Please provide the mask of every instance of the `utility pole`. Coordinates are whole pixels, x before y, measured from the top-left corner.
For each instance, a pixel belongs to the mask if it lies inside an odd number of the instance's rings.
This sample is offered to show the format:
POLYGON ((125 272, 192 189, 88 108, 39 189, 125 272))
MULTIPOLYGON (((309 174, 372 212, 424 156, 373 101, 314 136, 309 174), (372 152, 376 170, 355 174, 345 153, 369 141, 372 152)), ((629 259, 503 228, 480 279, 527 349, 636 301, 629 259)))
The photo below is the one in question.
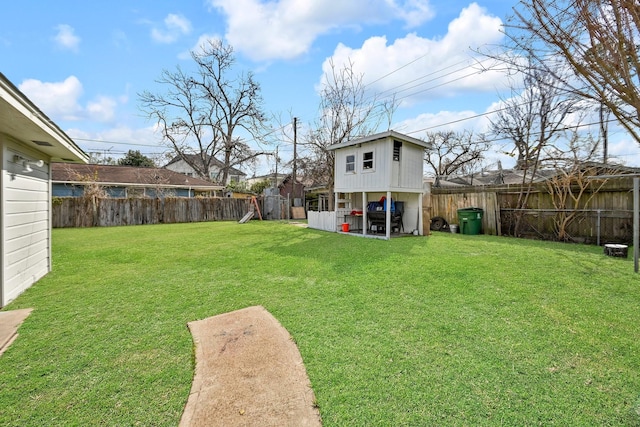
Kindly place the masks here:
POLYGON ((278 186, 278 150, 279 146, 277 145, 276 144, 275 159, 275 171, 274 182, 274 186, 277 190, 278 186))
POLYGON ((293 117, 293 168, 292 177, 293 181, 292 182, 292 190, 294 199, 295 201, 296 195, 297 171, 297 117, 293 117))

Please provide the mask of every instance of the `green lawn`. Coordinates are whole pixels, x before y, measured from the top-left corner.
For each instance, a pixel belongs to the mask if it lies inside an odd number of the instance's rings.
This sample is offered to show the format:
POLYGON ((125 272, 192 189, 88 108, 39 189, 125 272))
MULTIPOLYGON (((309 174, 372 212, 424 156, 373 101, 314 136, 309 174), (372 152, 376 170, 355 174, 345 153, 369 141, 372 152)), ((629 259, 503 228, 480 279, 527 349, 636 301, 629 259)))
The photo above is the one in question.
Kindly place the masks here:
POLYGON ((89 229, 58 229, 53 231, 53 272, 4 309, 36 308, 20 329, 20 337, 0 359, 0 425, 19 426, 68 425, 91 426, 177 426, 190 389, 194 360, 188 322, 248 306, 262 304, 287 328, 298 344, 315 392, 325 426, 401 426, 552 425, 565 426, 640 425, 640 276, 633 273, 633 261, 604 257, 601 248, 485 236, 468 236, 437 233, 427 238, 404 238, 387 241, 358 238, 300 228, 283 223, 253 221, 248 224, 205 223, 89 229))

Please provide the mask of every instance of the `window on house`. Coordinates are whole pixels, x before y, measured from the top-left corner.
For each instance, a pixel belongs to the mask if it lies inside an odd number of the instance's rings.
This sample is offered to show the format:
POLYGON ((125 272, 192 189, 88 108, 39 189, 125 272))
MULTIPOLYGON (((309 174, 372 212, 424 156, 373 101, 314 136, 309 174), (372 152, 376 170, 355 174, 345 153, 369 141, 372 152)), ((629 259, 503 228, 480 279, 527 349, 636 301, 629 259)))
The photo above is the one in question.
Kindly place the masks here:
POLYGON ((394 140, 393 151, 393 160, 396 161, 400 161, 400 153, 402 145, 402 142, 400 141, 394 140))
POLYGON ((240 180, 238 175, 231 175, 230 178, 230 182, 234 183, 238 183, 240 180))
POLYGON ((346 172, 348 173, 355 172, 355 155, 347 155, 346 158, 346 172))
POLYGON ((374 153, 372 152, 365 152, 363 155, 363 169, 373 169, 374 153))

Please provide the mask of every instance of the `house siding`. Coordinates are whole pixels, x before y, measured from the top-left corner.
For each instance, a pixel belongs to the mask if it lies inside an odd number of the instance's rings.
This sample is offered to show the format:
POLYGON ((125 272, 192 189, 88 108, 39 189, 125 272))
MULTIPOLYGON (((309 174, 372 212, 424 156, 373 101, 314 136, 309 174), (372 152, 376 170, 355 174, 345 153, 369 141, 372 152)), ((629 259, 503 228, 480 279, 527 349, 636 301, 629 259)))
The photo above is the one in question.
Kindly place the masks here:
POLYGON ((14 163, 13 159, 16 154, 28 158, 43 158, 34 152, 21 152, 19 145, 7 144, 3 149, 2 204, 3 221, 2 226, 3 239, 2 256, 3 286, 0 305, 4 306, 23 292, 34 283, 50 271, 50 201, 49 164, 40 167, 32 166, 33 172, 24 173, 20 164, 14 163))
MULTIPOLYGON (((169 170, 189 176, 198 177, 198 173, 186 162, 181 159, 165 166, 165 169, 169 170)), ((241 182, 246 180, 246 175, 233 168, 228 172, 227 182, 224 185, 234 182, 241 182)), ((210 167, 208 180, 212 180, 214 182, 218 182, 222 177, 222 168, 213 163, 210 167)))

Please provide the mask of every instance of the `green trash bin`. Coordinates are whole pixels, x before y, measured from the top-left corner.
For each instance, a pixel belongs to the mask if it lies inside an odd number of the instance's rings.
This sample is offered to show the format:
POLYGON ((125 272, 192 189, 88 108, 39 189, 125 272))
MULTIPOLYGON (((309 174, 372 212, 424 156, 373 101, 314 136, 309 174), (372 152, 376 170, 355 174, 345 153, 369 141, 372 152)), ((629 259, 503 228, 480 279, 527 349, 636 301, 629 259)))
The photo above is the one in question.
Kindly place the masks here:
POLYGON ((482 224, 483 210, 480 208, 465 208, 461 209, 458 209, 457 214, 458 212, 459 229, 461 234, 474 235, 480 234, 482 231, 482 224))

